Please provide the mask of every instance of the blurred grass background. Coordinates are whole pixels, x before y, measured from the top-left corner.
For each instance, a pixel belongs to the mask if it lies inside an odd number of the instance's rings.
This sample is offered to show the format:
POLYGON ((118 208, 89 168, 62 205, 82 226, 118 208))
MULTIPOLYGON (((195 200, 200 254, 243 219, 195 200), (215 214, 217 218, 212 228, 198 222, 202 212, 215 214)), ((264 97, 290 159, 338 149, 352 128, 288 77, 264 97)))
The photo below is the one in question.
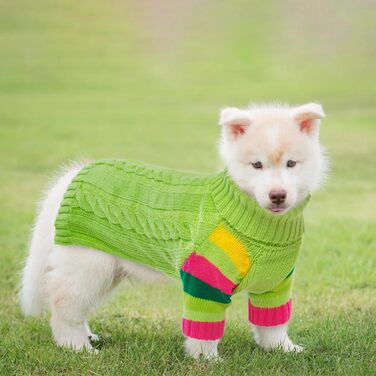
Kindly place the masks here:
POLYGON ((371 0, 317 1, 171 1, 78 1, 13 0, 0 3, 0 374, 196 374, 336 374, 367 375, 375 372, 376 254, 376 145, 375 2, 371 0), (107 339, 100 355, 74 354, 54 348, 46 318, 24 321, 17 304, 16 289, 37 201, 51 173, 71 159, 113 157, 138 159, 175 168, 210 172, 219 168, 216 146, 219 133, 218 110, 224 105, 245 106, 250 102, 271 100, 299 103, 319 100, 328 114, 322 125, 322 140, 332 160, 332 173, 327 186, 315 195, 307 211, 307 233, 298 265, 294 296, 295 310, 291 331, 293 339, 306 345, 306 352, 298 356, 261 353, 251 339, 246 325, 246 297, 239 296, 230 312, 227 333, 220 350, 225 360, 220 364, 197 364, 184 358, 179 331, 180 299, 178 286, 136 286, 121 290, 93 316, 92 326, 107 339))

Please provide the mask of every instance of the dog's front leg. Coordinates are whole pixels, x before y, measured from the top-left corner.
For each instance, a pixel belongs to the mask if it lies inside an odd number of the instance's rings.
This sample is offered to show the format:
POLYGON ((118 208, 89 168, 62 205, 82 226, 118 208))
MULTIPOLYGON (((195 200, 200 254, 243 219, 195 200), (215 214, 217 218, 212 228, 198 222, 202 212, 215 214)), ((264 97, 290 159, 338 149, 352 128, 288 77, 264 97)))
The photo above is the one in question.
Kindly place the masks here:
POLYGON ((283 325, 269 326, 263 326, 251 325, 255 340, 258 345, 262 348, 267 351, 275 349, 280 348, 285 352, 300 352, 304 349, 302 346, 296 345, 292 342, 288 336, 287 331, 287 324, 281 324, 283 325))
POLYGON ((248 304, 249 310, 249 320, 251 324, 255 340, 258 345, 267 351, 279 348, 286 352, 294 351, 299 352, 303 350, 303 347, 294 344, 289 338, 287 332, 287 325, 290 319, 292 310, 292 301, 290 297, 293 284, 294 272, 294 267, 284 280, 272 290, 259 294, 249 293, 249 300, 248 304))
POLYGON ((204 359, 213 360, 219 359, 218 350, 218 346, 219 340, 201 340, 193 338, 187 337, 184 344, 185 353, 195 359, 198 359, 202 355, 204 359))

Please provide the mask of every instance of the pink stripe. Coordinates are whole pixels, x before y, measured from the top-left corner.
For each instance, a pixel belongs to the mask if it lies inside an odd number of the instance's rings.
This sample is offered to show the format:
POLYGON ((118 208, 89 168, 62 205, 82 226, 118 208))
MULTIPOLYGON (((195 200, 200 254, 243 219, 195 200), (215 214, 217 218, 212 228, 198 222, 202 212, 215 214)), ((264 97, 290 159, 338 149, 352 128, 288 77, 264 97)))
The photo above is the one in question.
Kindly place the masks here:
POLYGON ((249 320, 252 324, 260 326, 274 326, 283 324, 289 321, 291 315, 292 307, 292 303, 291 298, 288 302, 280 306, 272 308, 264 308, 253 306, 249 300, 249 320))
POLYGON ((214 340, 222 338, 224 333, 224 327, 225 321, 213 322, 202 322, 194 321, 183 318, 182 321, 182 330, 184 335, 192 338, 204 340, 214 340))
POLYGON ((213 287, 218 289, 226 294, 231 294, 236 285, 230 280, 225 276, 222 273, 219 269, 204 257, 200 256, 193 252, 190 256, 184 263, 181 269, 204 282, 213 287))

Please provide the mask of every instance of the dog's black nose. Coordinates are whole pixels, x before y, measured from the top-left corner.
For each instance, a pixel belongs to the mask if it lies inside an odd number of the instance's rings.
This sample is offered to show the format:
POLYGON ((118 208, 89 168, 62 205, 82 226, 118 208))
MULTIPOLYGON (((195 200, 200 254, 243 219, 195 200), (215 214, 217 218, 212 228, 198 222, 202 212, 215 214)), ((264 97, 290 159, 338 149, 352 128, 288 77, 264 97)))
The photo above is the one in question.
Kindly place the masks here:
POLYGON ((273 204, 277 204, 278 205, 284 203, 285 199, 286 199, 287 193, 285 190, 281 189, 276 189, 278 190, 274 190, 270 191, 269 196, 270 199, 273 204))

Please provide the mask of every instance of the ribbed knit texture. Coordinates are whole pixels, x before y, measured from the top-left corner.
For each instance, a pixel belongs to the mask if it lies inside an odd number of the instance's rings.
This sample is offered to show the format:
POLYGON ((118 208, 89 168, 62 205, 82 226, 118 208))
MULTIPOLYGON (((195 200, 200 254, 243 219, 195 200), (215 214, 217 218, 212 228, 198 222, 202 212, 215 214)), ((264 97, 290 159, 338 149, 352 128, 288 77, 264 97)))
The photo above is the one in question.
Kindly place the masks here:
POLYGON ((226 171, 213 175, 203 175, 181 172, 134 162, 118 160, 105 160, 91 163, 80 171, 67 190, 55 223, 56 231, 55 241, 59 244, 73 244, 91 247, 152 267, 174 277, 180 276, 183 283, 184 297, 183 333, 193 338, 208 339, 220 338, 223 334, 225 311, 230 304, 232 294, 243 289, 248 290, 252 307, 276 309, 290 300, 293 277, 293 270, 304 230, 302 210, 308 200, 296 208, 283 215, 276 215, 267 212, 234 184, 226 171))
POLYGON ((290 298, 287 303, 283 304, 280 306, 272 308, 261 308, 254 306, 249 300, 249 321, 253 324, 259 326, 273 326, 280 325, 284 324, 289 321, 291 315, 292 307, 292 302, 290 298))
POLYGON ((183 333, 192 338, 204 340, 215 340, 222 337, 224 332, 225 321, 213 322, 199 322, 193 321, 183 318, 182 321, 182 329, 183 333))

